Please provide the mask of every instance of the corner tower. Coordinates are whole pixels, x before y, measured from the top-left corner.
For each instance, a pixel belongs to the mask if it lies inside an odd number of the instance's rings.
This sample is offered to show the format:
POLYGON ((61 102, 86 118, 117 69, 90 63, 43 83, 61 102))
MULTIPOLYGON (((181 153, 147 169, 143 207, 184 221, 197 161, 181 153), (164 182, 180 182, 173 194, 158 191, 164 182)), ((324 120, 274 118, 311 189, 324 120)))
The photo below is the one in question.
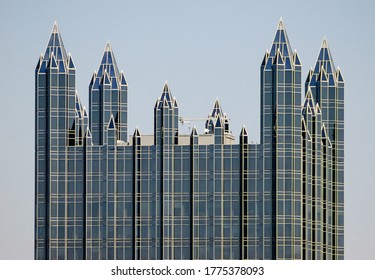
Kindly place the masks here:
POLYGON ((264 233, 264 259, 301 259, 301 213, 300 209, 301 193, 301 64, 297 53, 292 51, 283 21, 280 19, 270 52, 266 52, 261 67, 261 143, 263 147, 263 196, 265 203, 263 219, 264 233))
POLYGON ((35 259, 84 259, 84 246, 83 235, 84 229, 83 204, 84 180, 82 174, 83 136, 87 119, 86 110, 82 107, 76 92, 76 70, 71 56, 66 53, 58 27, 55 22, 44 55, 41 55, 35 71, 36 86, 35 91, 35 140, 35 247, 35 259))
POLYGON ((332 213, 327 221, 328 225, 327 232, 327 249, 324 253, 324 258, 333 259, 344 259, 344 80, 340 69, 335 67, 329 47, 326 39, 324 37, 314 69, 311 69, 306 80, 305 87, 305 93, 311 92, 316 102, 320 105, 322 113, 322 122, 325 126, 327 137, 331 142, 332 148, 332 171, 330 175, 332 182, 332 189, 329 195, 332 207, 332 213))

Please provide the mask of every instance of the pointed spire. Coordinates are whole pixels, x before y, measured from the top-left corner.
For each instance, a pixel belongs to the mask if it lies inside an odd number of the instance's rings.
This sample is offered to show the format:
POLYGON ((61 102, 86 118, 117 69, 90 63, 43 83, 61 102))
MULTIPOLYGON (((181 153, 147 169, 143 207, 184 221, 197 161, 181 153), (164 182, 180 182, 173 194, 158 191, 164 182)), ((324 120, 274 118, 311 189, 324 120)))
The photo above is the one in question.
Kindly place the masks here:
POLYGON ((314 70, 314 74, 318 75, 321 68, 323 67, 327 74, 329 75, 333 74, 333 71, 335 71, 335 68, 330 50, 328 46, 327 40, 324 36, 324 38, 322 42, 321 47, 314 70))
POLYGON ((243 126, 241 130, 240 137, 244 136, 248 136, 248 133, 246 128, 243 124, 243 126))
POLYGON ((89 86, 90 87, 93 85, 96 79, 96 75, 97 77, 96 72, 94 72, 94 74, 92 76, 89 86))
POLYGON ((240 143, 241 145, 246 144, 248 144, 248 133, 244 125, 243 126, 241 130, 240 137, 240 143))
POLYGON ((304 83, 309 84, 313 75, 313 70, 310 68, 309 72, 307 76, 306 81, 306 82, 304 83))
POLYGON ((121 85, 127 85, 127 84, 124 73, 125 72, 121 71, 120 84, 121 85))
POLYGON ((177 99, 175 98, 173 98, 173 106, 174 108, 178 108, 179 106, 178 107, 177 99))
POLYGON ((52 30, 52 32, 50 33, 54 34, 58 34, 59 33, 58 24, 57 26, 57 22, 55 19, 54 24, 52 30))
POLYGON ((213 109, 211 115, 211 117, 223 116, 223 113, 218 97, 215 101, 213 109))
POLYGON ((303 107, 305 110, 309 108, 313 109, 313 111, 315 107, 314 104, 315 104, 311 89, 312 88, 308 87, 307 93, 306 93, 303 107))
POLYGON ((274 57, 276 55, 276 51, 279 49, 283 57, 292 57, 293 54, 285 28, 284 23, 282 19, 280 19, 277 29, 275 37, 271 48, 270 55, 270 56, 274 57))
POLYGON ((111 44, 110 43, 108 39, 105 49, 105 52, 111 52, 112 50, 111 44))
POLYGON ((160 98, 158 97, 155 103, 154 109, 157 109, 160 102, 160 98))
POLYGON ((266 65, 269 55, 269 54, 267 50, 262 61, 261 66, 262 67, 266 65))
POLYGON ((36 71, 39 70, 43 61, 43 55, 41 54, 38 60, 37 65, 35 69, 36 71))
POLYGON ((198 136, 197 130, 195 125, 194 124, 191 134, 192 137, 197 136, 198 136))
POLYGON ((322 43, 321 48, 328 48, 328 44, 326 38, 326 36, 324 36, 322 43))
POLYGON ((167 102, 169 107, 172 108, 173 105, 172 104, 173 99, 170 88, 167 81, 166 81, 163 87, 163 90, 160 99, 160 103, 161 101, 164 105, 165 100, 167 102))
POLYGON ((133 137, 141 137, 141 134, 139 129, 138 126, 137 126, 133 134, 133 137))
POLYGON ((336 74, 337 78, 337 81, 340 82, 344 82, 344 79, 342 75, 342 74, 341 70, 338 66, 336 74))
POLYGON ((170 91, 169 86, 167 81, 166 81, 163 88, 163 93, 169 93, 170 91))
POLYGON ((63 60, 61 61, 66 61, 67 57, 66 51, 64 46, 63 43, 57 23, 55 21, 52 29, 49 41, 46 48, 44 56, 44 60, 49 60, 52 53, 56 54, 55 55, 56 60, 58 61, 63 60))
POLYGON ((99 66, 98 72, 98 76, 101 77, 105 71, 109 74, 109 78, 115 78, 120 79, 120 75, 113 51, 111 44, 108 41, 105 47, 101 62, 99 66))
POLYGON ((73 69, 75 69, 75 67, 71 54, 69 53, 68 57, 68 61, 67 66, 68 64, 68 68, 73 69))
POLYGON ((294 52, 293 58, 294 62, 294 65, 299 66, 301 66, 301 63, 296 49, 294 52))

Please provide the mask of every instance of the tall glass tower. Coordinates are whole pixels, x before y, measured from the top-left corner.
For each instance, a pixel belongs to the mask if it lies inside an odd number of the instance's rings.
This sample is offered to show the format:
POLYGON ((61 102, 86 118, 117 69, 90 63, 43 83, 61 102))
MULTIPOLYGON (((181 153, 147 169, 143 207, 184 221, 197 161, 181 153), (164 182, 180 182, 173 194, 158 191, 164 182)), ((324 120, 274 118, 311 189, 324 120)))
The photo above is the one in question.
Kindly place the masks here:
POLYGON ((343 259, 344 175, 344 82, 340 69, 335 69, 326 39, 322 45, 315 68, 309 71, 303 102, 301 84, 301 62, 296 52, 292 50, 283 22, 280 20, 270 51, 266 53, 261 64, 261 139, 260 144, 250 144, 246 127, 241 128, 238 144, 230 129, 229 117, 224 113, 221 103, 217 99, 207 118, 203 135, 194 127, 188 136, 179 133, 179 105, 166 82, 154 106, 154 135, 143 135, 138 127, 128 138, 128 85, 123 72, 119 71, 111 45, 106 45, 98 70, 94 73, 89 86, 89 111, 83 106, 76 91, 75 78, 76 70, 71 56, 65 50, 58 27, 54 25, 45 53, 40 56, 35 72, 35 259, 298 259, 343 259))

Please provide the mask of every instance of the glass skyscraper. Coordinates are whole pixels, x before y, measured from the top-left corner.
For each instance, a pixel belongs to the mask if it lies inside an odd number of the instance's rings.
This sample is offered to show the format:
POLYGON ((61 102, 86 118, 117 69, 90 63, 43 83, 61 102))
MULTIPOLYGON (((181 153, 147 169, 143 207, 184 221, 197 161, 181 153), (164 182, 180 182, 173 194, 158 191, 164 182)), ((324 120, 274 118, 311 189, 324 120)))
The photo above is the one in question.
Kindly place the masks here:
POLYGON ((305 85, 305 93, 302 99, 301 63, 298 54, 292 51, 284 25, 280 20, 270 51, 266 53, 260 67, 261 144, 249 144, 246 127, 241 128, 238 144, 230 131, 229 117, 223 112, 219 99, 215 101, 212 111, 207 118, 204 134, 199 134, 194 127, 189 135, 180 135, 179 130, 179 106, 166 82, 154 108, 154 135, 142 135, 138 128, 128 138, 128 86, 124 73, 119 71, 111 46, 107 44, 98 70, 94 73, 89 86, 89 111, 83 106, 76 91, 76 69, 71 55, 66 53, 58 27, 54 25, 45 53, 39 58, 35 74, 35 259, 290 259, 344 259, 344 80, 340 70, 335 68, 327 42, 323 40, 315 67, 310 70, 305 85))

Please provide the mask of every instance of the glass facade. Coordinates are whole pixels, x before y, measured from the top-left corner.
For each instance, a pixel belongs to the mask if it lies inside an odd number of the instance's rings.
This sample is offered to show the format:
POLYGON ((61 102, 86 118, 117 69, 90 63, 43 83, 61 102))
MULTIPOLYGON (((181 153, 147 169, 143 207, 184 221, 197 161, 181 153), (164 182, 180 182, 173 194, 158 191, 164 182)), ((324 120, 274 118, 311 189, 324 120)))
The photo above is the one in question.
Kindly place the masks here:
POLYGON ((200 135, 194 127, 189 135, 179 135, 179 106, 166 82, 154 108, 154 135, 142 135, 138 127, 128 140, 127 107, 127 82, 123 73, 118 70, 112 47, 107 43, 98 71, 94 74, 89 86, 89 111, 82 106, 75 85, 75 67, 71 56, 67 55, 56 23, 44 54, 40 57, 36 69, 35 196, 35 259, 42 259, 237 259, 343 259, 344 125, 344 83, 341 72, 335 69, 327 44, 324 40, 315 69, 309 73, 302 105, 301 80, 301 64, 297 53, 292 51, 284 25, 280 20, 270 52, 266 52, 261 68, 261 144, 249 144, 247 130, 243 126, 237 144, 230 132, 229 118, 224 114, 220 102, 216 100, 206 122, 205 132, 200 135))

